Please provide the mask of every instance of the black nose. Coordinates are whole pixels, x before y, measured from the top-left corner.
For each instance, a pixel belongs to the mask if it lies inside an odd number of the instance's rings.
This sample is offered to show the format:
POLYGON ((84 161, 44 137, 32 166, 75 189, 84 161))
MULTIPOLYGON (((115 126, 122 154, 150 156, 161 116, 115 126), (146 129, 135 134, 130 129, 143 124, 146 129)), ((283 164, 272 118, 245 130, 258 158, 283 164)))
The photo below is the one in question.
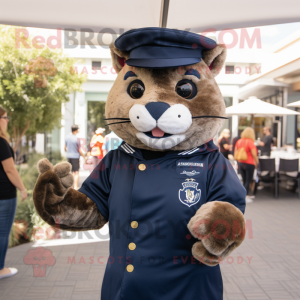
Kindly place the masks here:
POLYGON ((144 106, 146 107, 146 108, 154 119, 157 121, 161 116, 170 106, 170 105, 164 102, 151 102, 144 106))

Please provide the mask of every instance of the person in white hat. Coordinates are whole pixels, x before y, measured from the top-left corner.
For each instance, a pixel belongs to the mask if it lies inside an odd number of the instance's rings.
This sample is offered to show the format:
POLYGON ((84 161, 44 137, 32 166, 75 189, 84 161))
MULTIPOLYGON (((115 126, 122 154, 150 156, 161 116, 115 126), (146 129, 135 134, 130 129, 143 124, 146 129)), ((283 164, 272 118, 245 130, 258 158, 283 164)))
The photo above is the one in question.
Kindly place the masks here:
POLYGON ((105 130, 105 128, 99 127, 95 132, 95 134, 92 138, 90 144, 91 150, 91 154, 93 158, 93 168, 95 168, 103 157, 103 153, 102 148, 104 141, 102 134, 105 130))

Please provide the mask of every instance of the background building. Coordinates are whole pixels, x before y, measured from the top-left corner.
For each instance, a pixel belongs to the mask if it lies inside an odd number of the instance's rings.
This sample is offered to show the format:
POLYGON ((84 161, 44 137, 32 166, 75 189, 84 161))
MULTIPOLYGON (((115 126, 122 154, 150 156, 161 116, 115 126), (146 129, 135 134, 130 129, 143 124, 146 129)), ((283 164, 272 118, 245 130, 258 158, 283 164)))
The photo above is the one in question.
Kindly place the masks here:
MULTIPOLYGON (((271 47, 258 47, 258 43, 251 47, 242 49, 238 46, 228 50, 226 64, 216 79, 227 107, 238 103, 251 96, 255 96, 267 102, 285 107, 289 103, 300 100, 300 29, 287 36, 271 47)), ((105 40, 104 36, 92 38, 87 44, 86 39, 81 44, 82 33, 77 33, 76 39, 77 43, 73 45, 65 41, 64 53, 79 60, 73 71, 87 75, 87 81, 83 84, 81 92, 70 95, 70 101, 62 107, 63 116, 61 129, 56 129, 45 136, 44 140, 46 151, 60 151, 64 156, 64 142, 66 135, 70 134, 72 123, 80 126, 80 136, 83 142, 88 144, 95 128, 105 126, 104 111, 106 99, 116 77, 110 56, 110 51, 108 47, 110 40, 105 40), (98 45, 100 40, 102 44, 98 45)), ((282 146, 286 144, 291 144, 297 147, 297 137, 298 139, 298 147, 300 151, 300 118, 295 116, 284 117, 255 118, 255 128, 256 138, 263 137, 263 127, 267 126, 271 127, 273 136, 277 139, 277 145, 282 146)), ((251 118, 234 116, 225 121, 223 128, 230 128, 232 137, 238 136, 245 127, 251 126, 251 118)), ((104 134, 108 133, 108 128, 104 134)))
MULTIPOLYGON (((71 124, 76 124, 79 126, 80 130, 79 136, 88 143, 97 127, 105 127, 104 115, 105 103, 107 99, 108 93, 111 88, 116 77, 116 73, 112 66, 112 62, 110 56, 110 51, 108 47, 100 46, 94 46, 97 48, 92 48, 88 45, 84 45, 84 48, 77 47, 76 49, 64 49, 65 53, 72 57, 80 59, 81 63, 77 64, 74 71, 83 74, 87 74, 87 80, 82 86, 82 92, 78 92, 70 96, 70 101, 62 107, 63 116, 60 137, 60 149, 63 151, 65 136, 70 133, 71 124)), ((104 134, 104 135, 108 133, 108 127, 104 134)))
MULTIPOLYGON (((286 107, 288 103, 294 102, 300 99, 300 30, 298 30, 276 44, 263 57, 260 64, 261 72, 250 75, 244 85, 240 87, 237 96, 239 100, 244 100, 251 96, 255 96, 267 102, 286 107)), ((278 146, 283 146, 286 144, 293 145, 296 149, 300 150, 300 140, 297 145, 296 140, 300 135, 300 118, 296 116, 283 116, 285 117, 255 118, 255 129, 257 137, 262 136, 262 130, 263 126, 269 126, 272 128, 273 136, 277 137, 278 142, 278 146)), ((239 118, 239 129, 243 123, 243 118, 239 118)))

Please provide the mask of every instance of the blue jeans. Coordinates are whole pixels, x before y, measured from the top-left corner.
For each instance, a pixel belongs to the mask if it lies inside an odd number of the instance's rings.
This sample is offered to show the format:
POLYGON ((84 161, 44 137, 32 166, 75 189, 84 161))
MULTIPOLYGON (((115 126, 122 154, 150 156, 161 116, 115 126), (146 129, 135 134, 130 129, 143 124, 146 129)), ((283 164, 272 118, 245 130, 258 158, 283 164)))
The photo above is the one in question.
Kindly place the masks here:
POLYGON ((5 258, 9 242, 9 238, 10 232, 14 219, 16 211, 17 203, 17 198, 11 198, 13 199, 1 200, 0 201, 0 270, 4 268, 4 266, 5 258))

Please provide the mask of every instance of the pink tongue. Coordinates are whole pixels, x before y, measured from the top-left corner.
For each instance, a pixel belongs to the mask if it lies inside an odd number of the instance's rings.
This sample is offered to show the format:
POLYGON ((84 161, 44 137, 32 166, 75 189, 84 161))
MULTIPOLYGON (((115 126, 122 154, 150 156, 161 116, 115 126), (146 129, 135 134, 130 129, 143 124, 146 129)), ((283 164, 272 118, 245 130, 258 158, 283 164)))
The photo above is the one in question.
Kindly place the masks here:
POLYGON ((164 136, 164 132, 162 130, 157 127, 155 128, 151 131, 153 136, 156 137, 163 137, 164 136))

